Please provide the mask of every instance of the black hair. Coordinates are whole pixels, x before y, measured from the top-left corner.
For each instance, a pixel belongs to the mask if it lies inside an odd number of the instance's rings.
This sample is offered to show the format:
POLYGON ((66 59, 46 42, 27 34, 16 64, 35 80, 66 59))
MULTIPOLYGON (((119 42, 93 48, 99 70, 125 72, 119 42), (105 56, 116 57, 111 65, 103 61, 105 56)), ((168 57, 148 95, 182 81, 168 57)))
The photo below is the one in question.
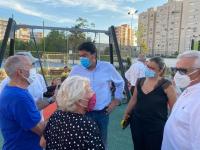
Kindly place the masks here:
POLYGON ((166 63, 165 65, 164 59, 158 56, 154 57, 153 57, 149 59, 149 61, 154 62, 158 65, 159 69, 162 70, 161 76, 163 76, 165 72, 166 68, 166 63))
POLYGON ((96 48, 96 47, 93 42, 85 42, 81 44, 80 44, 78 48, 78 51, 86 51, 90 53, 91 54, 96 54, 97 49, 96 48))

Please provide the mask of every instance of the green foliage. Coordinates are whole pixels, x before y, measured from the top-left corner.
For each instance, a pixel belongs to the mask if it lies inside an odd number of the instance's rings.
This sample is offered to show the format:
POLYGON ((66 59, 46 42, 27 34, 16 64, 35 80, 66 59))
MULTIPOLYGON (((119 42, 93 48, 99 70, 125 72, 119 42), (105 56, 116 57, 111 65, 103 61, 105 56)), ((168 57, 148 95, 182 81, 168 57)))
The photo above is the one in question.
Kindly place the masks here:
POLYGON ((45 51, 52 52, 62 52, 66 51, 67 47, 66 43, 67 44, 65 37, 65 35, 63 31, 62 32, 54 30, 53 30, 50 32, 49 33, 45 39, 45 51))
MULTIPOLYGON (((91 41, 91 38, 86 37, 86 33, 76 30, 77 31, 72 31, 70 35, 69 36, 69 48, 73 50, 74 53, 78 52, 77 51, 78 44, 79 46, 82 42, 87 41, 91 41)), ((90 26, 87 20, 80 17, 76 20, 76 22, 75 26, 71 27, 77 29, 86 29, 90 27, 91 25, 94 29, 95 25, 94 23, 91 23, 90 26)))
POLYGON ((138 41, 138 45, 140 48, 140 52, 144 54, 147 54, 149 51, 149 49, 146 41, 142 38, 144 33, 146 30, 143 24, 140 24, 136 33, 136 34, 138 41))

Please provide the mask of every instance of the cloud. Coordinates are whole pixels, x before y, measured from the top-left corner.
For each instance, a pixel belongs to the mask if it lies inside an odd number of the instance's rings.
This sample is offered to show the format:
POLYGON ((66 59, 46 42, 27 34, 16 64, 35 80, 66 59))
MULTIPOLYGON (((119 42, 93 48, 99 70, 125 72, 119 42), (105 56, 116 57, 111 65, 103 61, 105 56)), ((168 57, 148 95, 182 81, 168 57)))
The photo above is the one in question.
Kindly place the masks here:
MULTIPOLYGON (((28 15, 29 15, 41 18, 60 23, 70 23, 75 22, 71 19, 70 19, 63 17, 59 17, 54 15, 50 15, 34 9, 35 8, 33 8, 23 5, 15 0, 16 1, 12 0, 9 0, 5 1, 0 1, 0 7, 9 8, 21 13, 28 15)), ((43 2, 46 0, 42 0, 43 2)))
MULTIPOLYGON (((121 13, 124 9, 124 4, 128 2, 132 2, 133 3, 139 0, 73 0, 40 0, 27 0, 33 3, 45 3, 47 5, 51 5, 63 7, 79 7, 80 9, 83 8, 87 9, 90 8, 90 11, 101 11, 105 10, 108 11, 121 13)), ((125 7, 126 9, 126 6, 125 7)))

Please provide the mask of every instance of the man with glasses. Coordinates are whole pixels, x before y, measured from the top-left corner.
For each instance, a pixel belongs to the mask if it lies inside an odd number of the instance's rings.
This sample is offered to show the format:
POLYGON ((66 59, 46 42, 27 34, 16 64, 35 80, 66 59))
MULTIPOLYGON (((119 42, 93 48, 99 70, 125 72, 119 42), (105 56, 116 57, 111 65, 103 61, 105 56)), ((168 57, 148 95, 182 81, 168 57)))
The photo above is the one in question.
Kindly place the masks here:
POLYGON ((173 108, 170 116, 165 126, 163 139, 162 146, 162 150, 200 150, 200 127, 199 129, 200 121, 200 52, 196 51, 188 51, 178 56, 178 60, 174 69, 176 72, 174 79, 176 86, 185 89, 178 99, 173 108))

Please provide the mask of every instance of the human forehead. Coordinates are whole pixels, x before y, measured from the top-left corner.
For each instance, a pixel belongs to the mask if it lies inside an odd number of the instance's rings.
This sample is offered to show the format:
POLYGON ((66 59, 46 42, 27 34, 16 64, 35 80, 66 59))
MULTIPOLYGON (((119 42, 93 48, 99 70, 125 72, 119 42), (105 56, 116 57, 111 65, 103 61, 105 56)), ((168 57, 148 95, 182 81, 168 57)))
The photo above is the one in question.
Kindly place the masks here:
POLYGON ((179 68, 188 68, 193 67, 194 63, 195 63, 196 59, 192 58, 182 58, 178 59, 178 60, 176 64, 176 67, 179 68))
POLYGON ((26 56, 22 56, 21 59, 21 60, 23 64, 22 68, 23 67, 28 69, 32 68, 32 64, 31 60, 27 57, 26 56))
POLYGON ((79 56, 81 57, 85 57, 93 55, 89 52, 85 50, 81 50, 80 52, 79 50, 79 56))
POLYGON ((154 62, 155 61, 150 61, 150 59, 147 63, 148 66, 152 67, 156 68, 154 67, 159 68, 158 66, 159 65, 154 62))

